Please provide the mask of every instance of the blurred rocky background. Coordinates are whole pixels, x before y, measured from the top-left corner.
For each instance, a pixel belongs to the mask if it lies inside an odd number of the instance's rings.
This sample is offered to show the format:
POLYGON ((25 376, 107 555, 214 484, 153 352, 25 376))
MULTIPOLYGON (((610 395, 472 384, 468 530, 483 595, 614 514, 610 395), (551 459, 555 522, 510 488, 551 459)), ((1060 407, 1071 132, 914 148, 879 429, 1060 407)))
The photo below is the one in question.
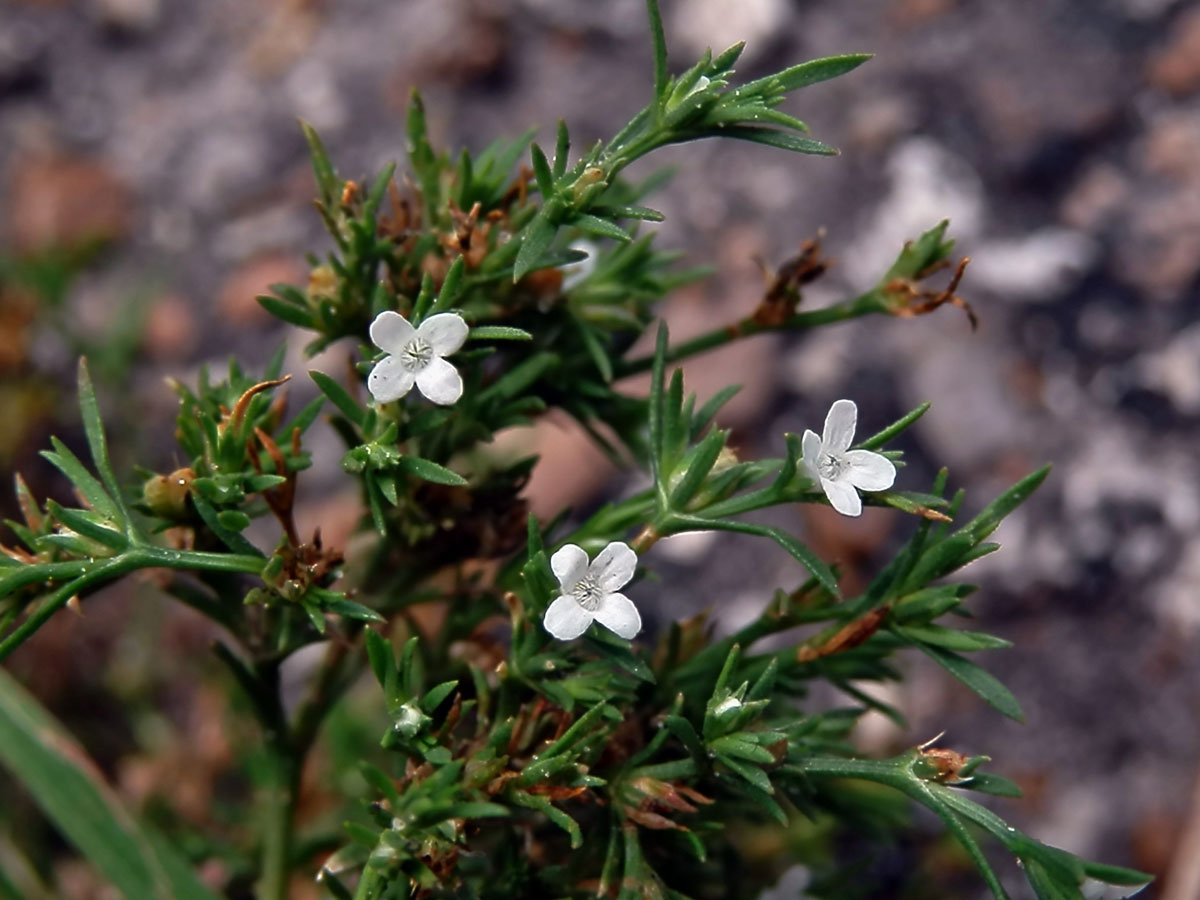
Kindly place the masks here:
MULTIPOLYGON (((1200 741, 1200 308, 1200 4, 1170 0, 663 0, 674 65, 746 39, 740 75, 750 78, 806 58, 864 49, 878 56, 850 76, 806 90, 786 108, 843 151, 839 159, 812 158, 730 141, 672 148, 649 161, 680 168, 656 204, 668 215, 657 240, 717 267, 715 278, 676 297, 666 312, 677 338, 748 313, 764 288, 756 257, 777 265, 820 229, 836 267, 805 295, 811 308, 872 284, 905 241, 945 217, 971 263, 961 290, 980 317, 977 332, 951 307, 917 320, 872 318, 794 339, 757 338, 693 363, 688 382, 704 396, 730 380, 746 385, 727 416, 742 455, 779 454, 782 432, 817 427, 833 399, 853 397, 870 432, 926 399, 935 405, 907 439, 903 486, 920 490, 943 463, 973 508, 1045 460, 1056 466, 1044 489, 998 534, 1004 550, 972 567, 980 626, 1017 644, 981 659, 1021 698, 1028 722, 1010 723, 921 659, 912 659, 907 683, 885 694, 910 720, 907 730, 873 719, 859 737, 881 754, 948 732, 943 745, 990 755, 1028 794, 1002 811, 1039 838, 1089 856, 1148 869, 1160 879, 1142 895, 1177 900, 1200 898, 1200 792, 1193 798, 1200 741)), ((298 117, 317 126, 344 176, 362 178, 403 153, 403 108, 413 86, 423 90, 435 140, 453 151, 540 124, 544 142, 561 115, 578 147, 612 134, 649 96, 649 48, 642 0, 0 0, 0 469, 24 471, 43 493, 54 482, 35 455, 51 430, 69 437, 77 426, 71 374, 78 353, 93 358, 123 459, 138 451, 167 471, 174 394, 161 382, 237 354, 250 365, 278 342, 290 343, 289 371, 301 373, 303 336, 278 328, 253 300, 272 281, 306 282, 305 252, 327 248, 310 201, 314 190, 298 117)), ((82 739, 125 794, 137 803, 171 766, 187 766, 194 789, 170 800, 185 820, 211 814, 210 788, 231 752, 217 697, 194 676, 209 664, 204 633, 186 612, 165 612, 136 590, 111 591, 48 627, 12 664, 82 739)), ((749 617, 775 586, 797 582, 796 566, 772 547, 725 536, 672 539, 647 558, 663 578, 638 589, 649 620, 713 609, 726 629, 749 617)), ((540 511, 568 501, 581 510, 630 485, 565 422, 549 422, 533 439, 545 463, 531 490, 540 511)), ((912 523, 892 511, 870 510, 855 522, 818 508, 785 520, 859 584, 912 523)), ((310 522, 345 535, 358 501, 339 483, 334 437, 325 434, 328 464, 302 479, 310 522)), ((893 897, 917 850, 901 846, 865 863, 893 897)), ((92 896, 86 873, 63 865, 64 896, 92 896)))

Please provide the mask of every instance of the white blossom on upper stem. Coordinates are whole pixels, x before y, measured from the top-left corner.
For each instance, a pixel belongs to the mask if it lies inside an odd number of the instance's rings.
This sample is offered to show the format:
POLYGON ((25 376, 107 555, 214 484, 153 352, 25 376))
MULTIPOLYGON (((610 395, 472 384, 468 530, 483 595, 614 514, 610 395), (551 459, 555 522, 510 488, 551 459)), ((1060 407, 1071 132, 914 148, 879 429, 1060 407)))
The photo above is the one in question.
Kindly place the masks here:
POLYGON ((638 555, 624 542, 611 542, 590 563, 586 552, 575 544, 566 544, 552 555, 549 564, 560 584, 561 594, 549 605, 542 624, 552 636, 561 640, 571 640, 582 635, 594 620, 625 639, 632 639, 641 629, 640 615, 632 602, 618 591, 634 577, 638 555))
POLYGON ((820 438, 812 430, 806 430, 802 439, 803 461, 806 467, 819 482, 832 507, 843 515, 856 516, 861 515, 862 503, 858 491, 880 491, 889 489, 894 482, 896 473, 894 464, 884 455, 868 450, 850 450, 856 428, 857 408, 853 400, 843 399, 835 402, 827 414, 823 434, 820 438))
POLYGON ((373 343, 388 354, 375 365, 367 379, 368 388, 376 402, 385 403, 404 397, 415 384, 421 393, 432 402, 442 405, 451 405, 459 399, 463 390, 462 379, 455 367, 443 358, 461 349, 468 335, 468 326, 460 315, 450 312, 436 314, 425 319, 416 328, 397 312, 386 311, 379 314, 370 325, 370 336, 373 343))

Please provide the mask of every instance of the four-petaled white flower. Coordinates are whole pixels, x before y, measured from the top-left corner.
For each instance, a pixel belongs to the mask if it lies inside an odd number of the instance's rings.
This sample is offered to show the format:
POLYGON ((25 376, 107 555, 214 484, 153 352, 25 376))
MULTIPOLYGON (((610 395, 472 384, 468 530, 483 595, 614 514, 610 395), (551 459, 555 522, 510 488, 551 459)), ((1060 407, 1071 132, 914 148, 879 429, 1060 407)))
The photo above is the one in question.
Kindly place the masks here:
POLYGON ((857 490, 880 491, 890 488, 894 482, 896 473, 894 464, 882 454, 867 450, 849 450, 856 429, 857 407, 852 400, 843 399, 835 402, 827 414, 822 437, 807 429, 802 438, 803 462, 817 479, 834 509, 847 516, 859 516, 863 505, 857 490))
POLYGON ((468 325, 458 313, 441 313, 428 317, 415 327, 396 311, 386 311, 379 314, 370 325, 370 336, 373 343, 388 354, 374 366, 368 377, 368 389, 377 402, 384 403, 399 399, 408 393, 415 383, 421 393, 432 402, 442 405, 451 405, 459 399, 463 390, 462 380, 455 367, 443 358, 461 349, 468 335, 468 325))
POLYGON ((636 553, 623 541, 608 544, 590 563, 586 552, 577 545, 567 544, 554 553, 550 560, 551 567, 560 584, 562 593, 549 605, 543 620, 544 627, 553 636, 561 640, 571 640, 582 635, 595 620, 623 638, 632 639, 642 629, 640 616, 632 601, 617 591, 634 578, 637 562, 636 553))

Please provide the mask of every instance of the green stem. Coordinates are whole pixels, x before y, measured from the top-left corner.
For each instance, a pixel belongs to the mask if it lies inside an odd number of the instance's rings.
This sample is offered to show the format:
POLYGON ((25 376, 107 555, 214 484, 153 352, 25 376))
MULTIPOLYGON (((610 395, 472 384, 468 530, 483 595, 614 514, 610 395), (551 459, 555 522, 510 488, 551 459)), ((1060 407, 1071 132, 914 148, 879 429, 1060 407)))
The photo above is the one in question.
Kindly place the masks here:
POLYGON ((129 571, 132 567, 123 566, 119 558, 104 563, 79 576, 60 588, 44 600, 34 613, 0 643, 0 662, 19 646, 55 613, 72 598, 88 587, 129 571))
POLYGON ((292 734, 292 744, 301 764, 314 741, 321 723, 336 701, 361 673, 367 662, 365 653, 350 654, 351 644, 349 638, 343 639, 335 638, 330 643, 320 667, 305 698, 301 703, 293 719, 292 734))
POLYGON ((266 779, 260 792, 265 815, 261 868, 256 893, 259 900, 287 900, 291 863, 292 825, 302 758, 293 741, 280 700, 279 689, 279 661, 267 661, 255 666, 255 679, 261 696, 270 698, 271 702, 255 707, 262 721, 269 757, 266 779))
POLYGON ((380 879, 382 877, 376 869, 366 866, 361 876, 354 896, 355 900, 373 900, 377 895, 377 890, 381 886, 380 879))
POLYGON ((267 782, 261 792, 266 811, 260 881, 257 890, 258 900, 287 900, 291 858, 292 828, 298 776, 298 768, 287 747, 272 747, 272 760, 267 782))
MULTIPOLYGON (((139 569, 161 567, 165 568, 231 572, 252 574, 261 572, 266 559, 245 555, 175 550, 145 545, 137 545, 112 558, 92 562, 80 561, 77 566, 64 563, 50 565, 64 567, 80 574, 45 598, 34 613, 0 643, 0 661, 7 657, 73 597, 88 589, 139 569)), ((60 569, 51 569, 51 577, 60 569)))
MULTIPOLYGON (((782 331, 797 331, 856 318, 879 310, 875 290, 848 301, 820 309, 794 315, 778 325, 765 325, 749 317, 734 324, 713 330, 669 349, 666 356, 666 363, 676 362, 721 346, 737 339, 763 333, 782 331)), ((653 366, 653 355, 633 360, 619 361, 614 367, 614 377, 619 378, 647 371, 653 366)))

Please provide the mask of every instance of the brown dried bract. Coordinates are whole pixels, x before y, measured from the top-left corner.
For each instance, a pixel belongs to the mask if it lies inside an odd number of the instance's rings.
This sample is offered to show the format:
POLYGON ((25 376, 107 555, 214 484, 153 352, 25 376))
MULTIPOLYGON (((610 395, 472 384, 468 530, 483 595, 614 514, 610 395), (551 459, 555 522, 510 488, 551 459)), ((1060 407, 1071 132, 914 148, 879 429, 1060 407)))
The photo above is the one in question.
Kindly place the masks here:
MULTIPOLYGON (((823 236, 823 230, 814 239, 804 242, 798 254, 784 262, 768 280, 767 290, 750 319, 757 324, 768 327, 779 327, 796 314, 796 310, 802 299, 801 287, 818 279, 828 270, 833 261, 822 255, 821 241, 823 236)), ((762 260, 757 260, 766 275, 768 270, 762 260)))
POLYGON ((936 770, 933 780, 940 782, 954 782, 959 780, 959 774, 968 761, 968 757, 954 750, 939 748, 928 748, 922 747, 919 752, 921 760, 930 765, 936 770))
POLYGON ((802 645, 797 652, 797 661, 807 662, 823 657, 846 651, 863 644, 877 631, 890 610, 885 606, 869 612, 840 629, 817 647, 802 645))
POLYGON ((919 283, 933 274, 949 267, 950 263, 944 260, 930 266, 911 279, 895 278, 882 288, 890 313, 899 317, 914 317, 927 314, 946 304, 961 308, 967 315, 973 330, 978 328, 978 319, 973 309, 965 300, 955 293, 970 261, 970 257, 964 257, 959 262, 949 284, 942 292, 919 288, 919 283))
POLYGON ((454 224, 454 232, 440 235, 441 245, 447 253, 461 255, 467 268, 474 269, 479 267, 489 250, 487 237, 492 227, 492 221, 486 221, 480 226, 481 203, 477 202, 465 214, 452 199, 449 204, 449 211, 454 224))
POLYGON ((285 375, 280 378, 261 382, 251 386, 237 400, 232 411, 220 426, 222 430, 228 427, 238 428, 245 415, 246 410, 252 398, 257 394, 263 391, 285 383, 291 379, 291 375, 285 375))
POLYGON ((631 792, 640 795, 635 802, 626 802, 621 810, 628 819, 644 827, 655 830, 689 830, 671 818, 667 815, 672 812, 694 813, 698 811, 696 804, 707 805, 714 803, 712 799, 685 785, 663 781, 642 775, 627 782, 631 792))

